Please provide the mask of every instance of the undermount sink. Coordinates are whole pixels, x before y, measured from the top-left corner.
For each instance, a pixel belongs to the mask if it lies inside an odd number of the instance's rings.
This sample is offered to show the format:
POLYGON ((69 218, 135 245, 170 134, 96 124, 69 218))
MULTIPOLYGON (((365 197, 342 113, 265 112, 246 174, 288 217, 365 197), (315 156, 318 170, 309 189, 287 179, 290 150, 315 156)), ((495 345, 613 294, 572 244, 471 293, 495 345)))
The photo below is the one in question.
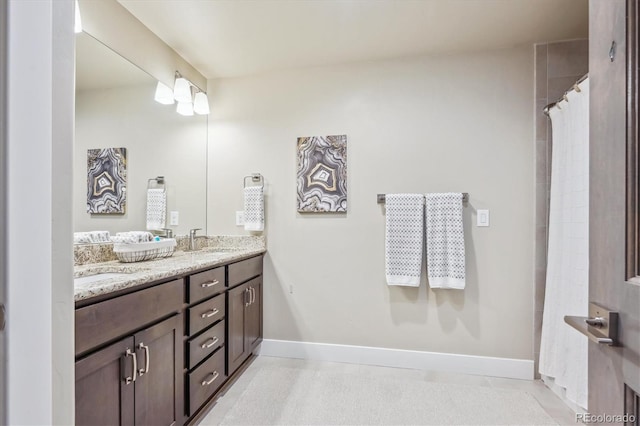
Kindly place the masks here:
POLYGON ((89 284, 95 282, 113 278, 117 278, 122 277, 128 275, 124 273, 100 273, 98 274, 74 278, 74 285, 78 285, 89 284))

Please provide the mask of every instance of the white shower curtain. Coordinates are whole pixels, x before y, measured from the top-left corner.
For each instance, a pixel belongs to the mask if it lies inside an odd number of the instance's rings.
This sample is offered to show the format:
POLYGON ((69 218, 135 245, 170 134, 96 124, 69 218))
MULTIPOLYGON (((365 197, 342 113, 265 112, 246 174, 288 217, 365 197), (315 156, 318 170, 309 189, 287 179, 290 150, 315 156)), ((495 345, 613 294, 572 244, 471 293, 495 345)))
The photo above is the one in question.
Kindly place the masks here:
POLYGON ((552 123, 551 190, 550 200, 548 258, 539 365, 539 374, 552 378, 556 384, 566 390, 565 397, 584 409, 587 405, 587 338, 566 324, 563 319, 565 315, 587 316, 588 312, 589 204, 589 79, 579 85, 580 92, 572 91, 567 94, 568 101, 563 101, 549 111, 552 123))

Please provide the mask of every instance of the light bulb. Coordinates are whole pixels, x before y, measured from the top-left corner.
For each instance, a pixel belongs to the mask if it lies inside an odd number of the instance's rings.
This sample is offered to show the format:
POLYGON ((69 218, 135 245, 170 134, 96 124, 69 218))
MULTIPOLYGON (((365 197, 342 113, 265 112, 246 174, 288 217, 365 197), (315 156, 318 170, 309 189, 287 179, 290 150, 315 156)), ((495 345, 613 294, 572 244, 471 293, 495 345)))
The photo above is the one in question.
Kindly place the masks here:
POLYGON ((174 97, 176 101, 181 102, 187 102, 191 103, 192 101, 191 88, 188 80, 182 77, 178 77, 175 81, 174 88, 174 97))
POLYGON ((203 92, 196 92, 194 100, 193 109, 196 114, 203 115, 208 115, 210 112, 207 95, 203 92))
POLYGON ((182 115, 185 116, 193 116, 194 114, 193 104, 190 102, 178 102, 177 108, 177 112, 182 115))
POLYGON ((174 96, 173 92, 170 87, 166 86, 166 85, 159 81, 156 88, 154 100, 158 102, 165 105, 169 105, 174 103, 174 96))

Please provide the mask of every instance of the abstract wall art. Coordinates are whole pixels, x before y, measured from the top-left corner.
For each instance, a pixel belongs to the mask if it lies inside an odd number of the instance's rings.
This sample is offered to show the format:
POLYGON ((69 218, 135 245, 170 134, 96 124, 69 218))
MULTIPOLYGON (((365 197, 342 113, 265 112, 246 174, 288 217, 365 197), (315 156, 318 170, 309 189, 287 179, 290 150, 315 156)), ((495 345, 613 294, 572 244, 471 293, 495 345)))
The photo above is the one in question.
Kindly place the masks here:
POLYGON ((297 198, 298 212, 334 212, 342 213, 347 212, 347 135, 335 135, 333 136, 324 136, 302 137, 298 138, 297 143, 298 168, 297 175, 297 198))
POLYGON ((87 212, 93 214, 124 214, 126 203, 126 148, 105 148, 101 149, 89 149, 87 156, 88 183, 87 202, 87 212))

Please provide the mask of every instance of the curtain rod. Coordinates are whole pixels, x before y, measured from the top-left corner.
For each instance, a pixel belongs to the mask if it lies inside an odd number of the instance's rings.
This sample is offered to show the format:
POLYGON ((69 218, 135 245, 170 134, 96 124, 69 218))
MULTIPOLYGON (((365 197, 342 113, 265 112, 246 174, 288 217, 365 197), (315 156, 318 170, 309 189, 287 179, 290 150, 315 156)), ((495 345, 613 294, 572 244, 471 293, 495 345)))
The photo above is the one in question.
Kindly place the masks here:
POLYGON ((549 117, 549 110, 553 107, 557 105, 562 101, 565 100, 568 102, 567 94, 572 91, 580 92, 581 91, 578 85, 588 78, 588 73, 577 80, 571 88, 564 92, 564 94, 558 100, 547 105, 543 109, 543 113, 549 117))

